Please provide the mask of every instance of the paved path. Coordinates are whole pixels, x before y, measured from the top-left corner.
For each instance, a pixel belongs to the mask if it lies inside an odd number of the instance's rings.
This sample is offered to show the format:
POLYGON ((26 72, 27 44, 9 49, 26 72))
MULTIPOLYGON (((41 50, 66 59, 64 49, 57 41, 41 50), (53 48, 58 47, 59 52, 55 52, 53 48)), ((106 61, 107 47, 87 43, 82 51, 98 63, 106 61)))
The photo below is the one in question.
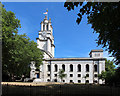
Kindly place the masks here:
POLYGON ((2 85, 14 85, 27 86, 44 86, 54 84, 64 84, 66 83, 53 82, 42 82, 38 83, 37 81, 37 83, 33 82, 2 82, 2 85))

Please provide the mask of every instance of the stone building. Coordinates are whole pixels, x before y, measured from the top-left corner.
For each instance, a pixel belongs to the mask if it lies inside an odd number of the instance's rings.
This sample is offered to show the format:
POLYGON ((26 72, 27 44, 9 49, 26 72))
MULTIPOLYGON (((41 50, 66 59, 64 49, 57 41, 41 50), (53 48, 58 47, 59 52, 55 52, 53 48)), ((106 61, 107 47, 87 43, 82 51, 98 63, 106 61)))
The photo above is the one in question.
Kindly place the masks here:
POLYGON ((38 79, 42 82, 61 82, 61 80, 58 75, 59 69, 62 69, 66 72, 64 72, 67 76, 65 78, 64 77, 62 82, 69 83, 69 82, 80 83, 91 83, 95 82, 101 84, 102 84, 105 82, 100 79, 98 79, 98 74, 101 74, 102 71, 105 71, 105 58, 103 58, 103 51, 102 49, 98 50, 91 50, 90 54, 89 52, 90 57, 82 58, 54 58, 54 47, 55 49, 53 33, 53 28, 51 24, 51 19, 48 20, 46 15, 44 19, 41 23, 41 31, 39 31, 39 37, 37 39, 38 48, 42 51, 44 52, 44 56, 43 63, 40 67, 40 71, 37 71, 35 67, 34 62, 31 63, 31 67, 30 78, 40 78, 38 79))

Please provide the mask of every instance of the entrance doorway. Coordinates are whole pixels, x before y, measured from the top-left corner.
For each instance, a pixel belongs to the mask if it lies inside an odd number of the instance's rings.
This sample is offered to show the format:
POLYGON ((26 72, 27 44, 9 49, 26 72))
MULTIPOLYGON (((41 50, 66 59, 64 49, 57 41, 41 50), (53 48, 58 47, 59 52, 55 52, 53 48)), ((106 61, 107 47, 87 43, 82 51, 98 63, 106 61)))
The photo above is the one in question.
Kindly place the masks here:
POLYGON ((57 82, 57 79, 54 79, 54 82, 57 82))
POLYGON ((39 73, 37 73, 37 78, 39 78, 39 73))

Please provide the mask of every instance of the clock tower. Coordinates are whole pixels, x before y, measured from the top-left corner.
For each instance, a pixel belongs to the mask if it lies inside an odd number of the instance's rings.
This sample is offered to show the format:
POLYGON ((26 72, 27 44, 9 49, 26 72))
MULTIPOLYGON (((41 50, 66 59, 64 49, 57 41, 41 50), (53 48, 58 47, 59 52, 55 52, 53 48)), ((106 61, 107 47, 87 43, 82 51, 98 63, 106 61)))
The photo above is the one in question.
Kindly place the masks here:
POLYGON ((35 38, 37 39, 37 42, 38 46, 37 46, 40 50, 44 52, 44 59, 47 58, 53 58, 54 56, 54 47, 55 49, 54 41, 53 32, 53 28, 51 24, 51 19, 48 20, 46 15, 44 19, 41 23, 41 30, 39 32, 39 38, 35 38))

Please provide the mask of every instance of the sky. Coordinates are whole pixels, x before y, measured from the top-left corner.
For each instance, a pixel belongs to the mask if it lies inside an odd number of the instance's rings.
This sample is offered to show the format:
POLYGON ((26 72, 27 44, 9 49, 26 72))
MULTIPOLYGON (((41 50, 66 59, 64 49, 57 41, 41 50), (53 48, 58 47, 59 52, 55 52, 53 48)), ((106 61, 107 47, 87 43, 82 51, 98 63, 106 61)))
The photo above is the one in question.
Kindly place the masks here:
MULTIPOLYGON (((96 40, 98 35, 99 34, 93 33, 93 29, 92 29, 90 24, 87 24, 87 19, 85 14, 80 24, 78 25, 76 22, 78 11, 79 13, 79 8, 74 8, 76 9, 69 12, 64 6, 64 2, 4 2, 3 4, 7 11, 11 11, 15 13, 16 19, 17 17, 20 21, 21 27, 20 29, 19 27, 18 34, 22 34, 26 33, 28 37, 36 42, 36 38, 38 38, 38 31, 40 31, 40 26, 41 20, 42 22, 45 17, 46 16, 42 13, 46 12, 46 9, 48 9, 48 18, 51 18, 53 28, 53 32, 55 43, 55 56, 56 58, 67 57, 89 57, 89 52, 93 49, 100 49, 103 47, 101 46, 97 46, 96 40)), ((112 60, 113 57, 109 57, 107 51, 104 51, 104 57, 105 57, 110 60, 112 60)), ((105 50, 104 47, 103 50, 105 50)))

